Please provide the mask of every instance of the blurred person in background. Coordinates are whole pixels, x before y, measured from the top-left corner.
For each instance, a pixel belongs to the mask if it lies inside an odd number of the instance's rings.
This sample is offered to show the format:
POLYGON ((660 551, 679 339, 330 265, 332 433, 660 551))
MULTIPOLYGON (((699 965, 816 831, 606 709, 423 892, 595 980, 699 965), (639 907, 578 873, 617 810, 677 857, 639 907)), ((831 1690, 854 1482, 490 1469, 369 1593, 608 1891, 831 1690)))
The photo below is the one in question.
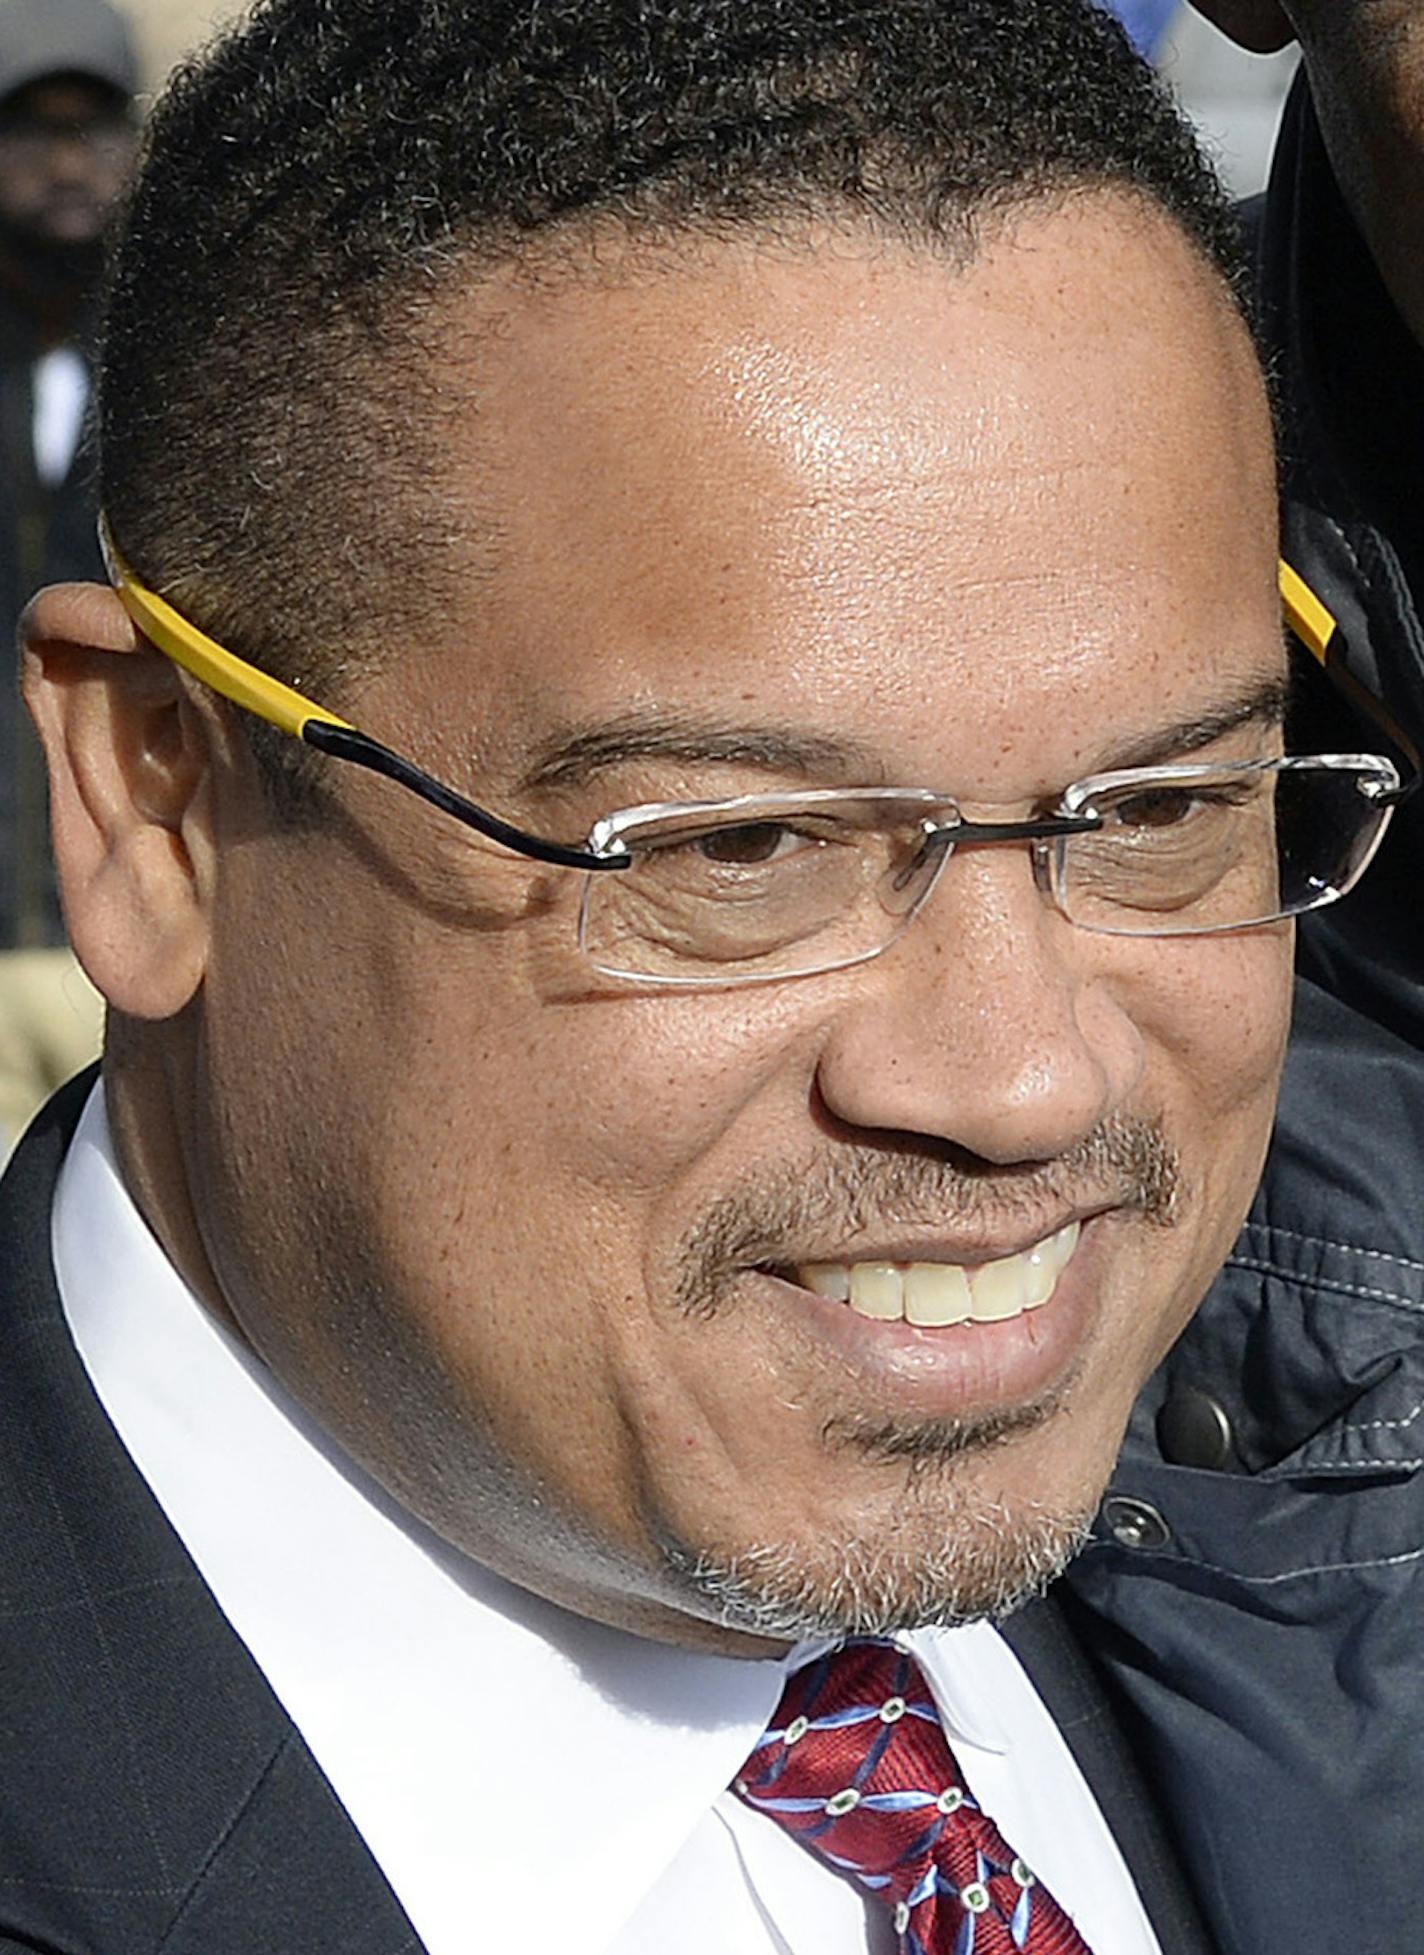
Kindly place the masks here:
POLYGON ((15 621, 28 598, 44 584, 100 574, 93 492, 82 439, 90 390, 89 346, 107 218, 127 179, 135 151, 137 64, 128 24, 105 0, 0 0, 0 624, 5 666, 0 692, 0 1156, 47 1092, 94 1056, 101 1007, 67 950, 49 848, 46 788, 37 743, 20 706, 13 643, 15 621))
POLYGON ((1176 0, 1165 27, 1146 51, 1190 115, 1229 189, 1239 199, 1254 197, 1264 190, 1285 101, 1299 61, 1294 45, 1266 55, 1245 51, 1192 7, 1187 0, 1176 0))
MULTIPOLYGON (((1424 529, 1420 517, 1420 472, 1424 438, 1424 5, 1408 0, 1201 0, 1197 10, 1249 50, 1268 53, 1298 38, 1304 61, 1286 109, 1266 197, 1250 209, 1260 305, 1285 413, 1285 550, 1340 621, 1333 652, 1418 738, 1424 735, 1424 637, 1419 614, 1424 582, 1424 529)), ((1418 902, 1418 866, 1424 858, 1424 807, 1416 801, 1396 826, 1360 903, 1344 920, 1318 919, 1302 930, 1302 969, 1415 1046, 1424 1046, 1424 907, 1418 902)))

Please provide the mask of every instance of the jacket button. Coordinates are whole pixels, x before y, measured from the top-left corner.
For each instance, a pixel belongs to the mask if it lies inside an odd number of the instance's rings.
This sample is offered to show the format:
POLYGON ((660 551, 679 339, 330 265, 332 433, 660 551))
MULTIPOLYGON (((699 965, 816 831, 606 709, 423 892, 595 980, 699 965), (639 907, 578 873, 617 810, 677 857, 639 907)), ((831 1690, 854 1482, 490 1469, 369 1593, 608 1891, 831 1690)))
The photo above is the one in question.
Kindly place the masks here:
POLYGON ((1162 1406, 1156 1418, 1156 1435, 1163 1458, 1169 1463, 1191 1468, 1221 1470, 1231 1465, 1234 1457, 1232 1427, 1226 1412, 1216 1399, 1197 1389, 1181 1389, 1173 1393, 1162 1406))
POLYGON ((1122 1547, 1140 1550, 1160 1549, 1168 1545, 1171 1539, 1170 1529, 1158 1510, 1149 1503, 1135 1498, 1114 1495, 1103 1503, 1102 1518, 1113 1538, 1122 1547))

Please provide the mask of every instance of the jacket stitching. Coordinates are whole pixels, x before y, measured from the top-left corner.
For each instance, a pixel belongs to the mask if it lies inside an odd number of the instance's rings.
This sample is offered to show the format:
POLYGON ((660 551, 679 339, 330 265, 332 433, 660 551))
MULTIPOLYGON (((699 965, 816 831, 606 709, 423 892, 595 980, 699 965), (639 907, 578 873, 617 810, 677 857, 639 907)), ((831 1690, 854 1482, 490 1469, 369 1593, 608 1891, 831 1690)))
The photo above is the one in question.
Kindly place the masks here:
POLYGON ((294 1742, 295 1733, 289 1730, 280 1740, 264 1767, 241 1800, 204 1858, 182 1896, 181 1902, 158 1947, 158 1954, 171 1945, 173 1937, 184 1923, 196 1896, 216 1861, 229 1842, 263 1786, 272 1775, 294 1742))
MULTIPOLYGON (((1353 1474, 1363 1476, 1416 1468, 1424 1465, 1424 1457, 1389 1457, 1378 1460, 1363 1460, 1311 1462, 1293 1472, 1286 1472, 1281 1475, 1282 1479, 1298 1478, 1306 1474, 1313 1478, 1323 1474, 1353 1474)), ((1262 1484, 1279 1484, 1278 1480, 1263 1479, 1262 1484)))
POLYGON ((84 1604, 98 1644, 115 1713, 123 1727, 127 1750, 132 1761, 136 1794, 149 1844, 164 1883, 172 1883, 172 1874, 152 1808, 141 1750, 93 1588, 74 1541, 68 1521, 54 1486, 46 1476, 45 1492, 82 1594, 84 1604))
POLYGON ((1354 1244, 1267 1224, 1248 1224, 1248 1232, 1257 1229, 1274 1236, 1312 1246, 1332 1249, 1368 1260, 1385 1262, 1424 1274, 1424 1263, 1410 1258, 1370 1249, 1354 1244))
MULTIPOLYGON (((177 1911, 159 1943, 156 1955, 171 1947, 174 1937, 184 1925, 199 1893, 218 1859, 227 1847, 264 1786, 299 1743, 299 1735, 293 1728, 283 1736, 260 1773, 203 1860, 184 1894, 177 1911)), ((390 1955, 405 1955, 408 1950, 424 1955, 424 1945, 413 1933, 394 1948, 390 1955)))
MULTIPOLYGON (((167 1899, 183 1890, 177 1886, 116 1886, 29 1879, 23 1876, 0 1875, 0 1888, 20 1893, 49 1892, 80 1896, 128 1899, 167 1899)), ((0 1949, 10 1945, 0 1942, 0 1949)))
POLYGON ((1293 1284, 1307 1283, 1310 1288, 1364 1299, 1389 1302, 1415 1312, 1424 1310, 1424 1301, 1401 1292, 1352 1283, 1339 1279, 1320 1276, 1302 1277, 1301 1273, 1264 1258, 1232 1256, 1227 1266, 1276 1277, 1293 1284))
MULTIPOLYGON (((76 1600, 12 1608, 0 1608, 0 1623, 60 1616, 85 1610, 90 1599, 86 1596, 76 1600)), ((191 1587, 194 1578, 185 1574, 123 1584, 104 1588, 102 1594, 106 1600, 167 1588, 191 1587)))
MULTIPOLYGON (((1424 1560, 1424 1547, 1391 1556, 1345 1562, 1311 1565, 1287 1570, 1271 1575, 1245 1575, 1235 1568, 1183 1556, 1145 1555, 1139 1550, 1130 1551, 1135 1561, 1150 1560, 1176 1567, 1184 1565, 1211 1574, 1224 1576, 1245 1586, 1262 1588, 1312 1576, 1402 1566, 1424 1560)), ((1113 1545, 1103 1542, 1094 1545, 1103 1548, 1113 1545)))
MULTIPOLYGON (((1360 1422, 1345 1422, 1340 1429, 1347 1432, 1359 1432, 1397 1430, 1410 1426, 1424 1408, 1424 1400, 1420 1400, 1408 1413, 1393 1419, 1377 1419, 1360 1422)), ((1418 1465, 1420 1461, 1402 1462, 1395 1461, 1391 1464, 1407 1463, 1418 1465)))

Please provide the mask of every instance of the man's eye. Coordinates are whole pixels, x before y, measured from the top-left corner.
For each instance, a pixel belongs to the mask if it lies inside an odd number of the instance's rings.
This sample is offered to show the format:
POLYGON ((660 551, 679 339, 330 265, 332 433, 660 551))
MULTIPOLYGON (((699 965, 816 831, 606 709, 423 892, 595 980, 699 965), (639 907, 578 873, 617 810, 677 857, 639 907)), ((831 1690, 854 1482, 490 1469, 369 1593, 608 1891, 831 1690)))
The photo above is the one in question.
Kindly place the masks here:
POLYGON ((1162 828, 1178 825, 1189 817, 1201 802, 1198 794, 1174 787, 1140 791, 1119 802, 1112 811, 1113 818, 1119 826, 1138 828, 1162 828))
POLYGON ((695 839, 693 846, 698 854, 709 861, 735 866, 759 866, 785 857, 807 845, 807 838, 781 823, 758 822, 717 828, 695 839))
POLYGON ((1200 782, 1182 786, 1166 785, 1131 792, 1105 809, 1111 826, 1127 830, 1163 831, 1221 816, 1257 800, 1262 792, 1260 779, 1247 778, 1234 782, 1200 782))

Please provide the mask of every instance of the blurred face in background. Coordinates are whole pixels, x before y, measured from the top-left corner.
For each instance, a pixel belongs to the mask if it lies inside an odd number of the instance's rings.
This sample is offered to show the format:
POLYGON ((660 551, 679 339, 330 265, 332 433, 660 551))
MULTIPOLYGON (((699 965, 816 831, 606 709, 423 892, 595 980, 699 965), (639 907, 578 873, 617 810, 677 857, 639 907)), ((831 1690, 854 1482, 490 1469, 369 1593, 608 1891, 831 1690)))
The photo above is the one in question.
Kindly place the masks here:
POLYGON ((110 210, 125 185, 135 154, 138 130, 127 97, 95 79, 76 75, 45 78, 21 89, 0 103, 0 229, 14 242, 35 251, 96 252, 110 210))
POLYGON ((1275 0, 1194 0, 1198 11, 1247 49, 1266 52, 1298 38, 1315 108, 1336 179, 1402 317, 1416 339, 1424 341, 1424 75, 1424 7, 1419 0, 1275 0))

